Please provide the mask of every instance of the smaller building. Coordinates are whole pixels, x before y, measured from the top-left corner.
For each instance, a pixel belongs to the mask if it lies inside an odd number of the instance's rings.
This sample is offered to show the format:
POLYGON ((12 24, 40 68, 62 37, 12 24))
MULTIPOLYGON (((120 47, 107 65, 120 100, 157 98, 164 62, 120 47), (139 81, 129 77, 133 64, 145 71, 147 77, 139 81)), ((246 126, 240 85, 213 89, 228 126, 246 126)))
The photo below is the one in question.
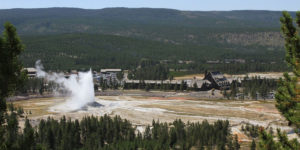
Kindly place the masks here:
POLYGON ((78 71, 76 70, 72 70, 71 69, 70 74, 78 74, 78 71))
POLYGON ((25 68, 23 69, 27 71, 27 75, 29 78, 33 78, 37 76, 37 70, 34 68, 25 68))
POLYGON ((119 83, 117 76, 117 74, 122 72, 122 69, 101 69, 100 72, 99 79, 102 79, 108 81, 118 81, 119 83))

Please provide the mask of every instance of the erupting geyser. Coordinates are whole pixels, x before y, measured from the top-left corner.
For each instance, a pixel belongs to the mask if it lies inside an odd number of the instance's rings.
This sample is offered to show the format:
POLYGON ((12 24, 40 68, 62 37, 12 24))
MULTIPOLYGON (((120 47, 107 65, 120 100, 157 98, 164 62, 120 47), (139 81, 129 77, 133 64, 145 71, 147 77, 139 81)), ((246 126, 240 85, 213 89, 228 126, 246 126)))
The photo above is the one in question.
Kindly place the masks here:
POLYGON ((36 61, 37 77, 44 78, 48 80, 48 81, 52 81, 60 85, 60 88, 69 92, 68 97, 69 97, 65 103, 61 104, 58 105, 51 108, 52 111, 74 111, 79 110, 83 108, 89 104, 93 104, 95 102, 94 99, 94 90, 93 79, 91 69, 87 72, 79 72, 78 75, 74 74, 70 75, 70 77, 69 78, 65 78, 64 74, 60 73, 51 73, 51 74, 44 71, 43 72, 43 67, 40 60, 36 61))

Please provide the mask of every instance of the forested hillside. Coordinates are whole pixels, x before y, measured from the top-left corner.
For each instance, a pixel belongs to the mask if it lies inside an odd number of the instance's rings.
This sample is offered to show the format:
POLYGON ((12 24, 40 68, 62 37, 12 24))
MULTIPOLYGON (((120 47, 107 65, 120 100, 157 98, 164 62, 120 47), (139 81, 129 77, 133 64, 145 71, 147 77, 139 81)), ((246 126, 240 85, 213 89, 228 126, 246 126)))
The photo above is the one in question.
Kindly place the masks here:
POLYGON ((165 64, 171 68, 197 70, 199 71, 207 69, 221 69, 227 72, 235 72, 235 68, 247 71, 268 71, 273 70, 278 71, 285 68, 283 64, 283 52, 274 50, 272 51, 263 49, 265 47, 252 47, 248 46, 248 50, 243 51, 239 49, 224 47, 220 45, 219 46, 205 45, 195 45, 191 44, 181 45, 176 45, 168 43, 163 43, 156 41, 152 41, 140 39, 123 37, 111 35, 89 34, 64 34, 62 35, 51 35, 24 37, 22 38, 26 46, 26 51, 21 57, 26 66, 34 66, 34 64, 37 59, 41 59, 46 68, 51 69, 59 69, 63 70, 72 69, 88 69, 90 66, 94 69, 107 68, 115 68, 132 69, 138 66, 141 59, 145 58, 158 61, 167 60, 165 64), (248 63, 238 64, 240 63, 229 63, 207 64, 207 60, 218 60, 233 59, 236 58, 244 58, 248 63), (178 60, 188 60, 193 61, 189 64, 178 62, 178 60), (271 63, 276 63, 272 65, 271 63))
MULTIPOLYGON (((260 71, 272 71, 287 70, 283 63, 284 58, 283 41, 279 31, 279 19, 282 12, 268 11, 182 11, 167 9, 158 9, 142 8, 138 9, 118 8, 111 8, 95 10, 91 10, 71 8, 47 8, 45 9, 20 9, 0 10, 0 24, 9 21, 16 26, 26 46, 26 50, 22 57, 25 66, 33 66, 35 60, 41 59, 48 69, 86 69, 90 67, 95 69, 112 67, 117 68, 128 69, 137 67, 141 59, 145 58, 157 61, 163 61, 165 65, 172 69, 182 69, 191 70, 195 72, 202 72, 206 69, 219 70, 230 73, 237 72, 260 71), (234 61, 243 59, 242 63, 234 61), (225 59, 230 59, 229 63, 225 59), (179 63, 183 61, 188 63, 179 63)), ((296 15, 292 11, 291 15, 296 15)))

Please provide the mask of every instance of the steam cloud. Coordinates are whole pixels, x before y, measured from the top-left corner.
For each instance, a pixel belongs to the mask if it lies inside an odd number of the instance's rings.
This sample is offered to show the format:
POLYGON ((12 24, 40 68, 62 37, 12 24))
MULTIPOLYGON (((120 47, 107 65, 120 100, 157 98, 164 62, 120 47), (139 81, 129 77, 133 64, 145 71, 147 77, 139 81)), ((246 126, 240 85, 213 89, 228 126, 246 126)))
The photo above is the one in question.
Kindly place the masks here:
POLYGON ((62 112, 74 111, 79 110, 86 106, 86 105, 91 104, 94 102, 94 90, 93 79, 91 69, 87 72, 79 72, 78 75, 74 74, 70 75, 70 77, 66 79, 63 73, 49 73, 45 72, 40 60, 37 60, 35 66, 37 70, 37 77, 42 78, 44 78, 49 81, 52 81, 60 85, 60 88, 69 92, 70 92, 70 94, 66 102, 62 104, 52 107, 52 110, 57 111, 64 111, 62 112))

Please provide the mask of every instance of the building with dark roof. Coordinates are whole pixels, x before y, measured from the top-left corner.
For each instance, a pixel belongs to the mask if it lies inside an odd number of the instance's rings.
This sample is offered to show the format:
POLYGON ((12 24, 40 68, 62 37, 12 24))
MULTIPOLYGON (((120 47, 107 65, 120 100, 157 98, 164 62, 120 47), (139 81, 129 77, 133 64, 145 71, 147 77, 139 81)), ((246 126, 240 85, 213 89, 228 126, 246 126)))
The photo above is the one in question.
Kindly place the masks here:
POLYGON ((230 87, 230 83, 227 79, 221 72, 217 71, 213 72, 205 72, 205 75, 204 80, 207 80, 211 82, 211 86, 212 88, 222 90, 231 88, 230 87))

